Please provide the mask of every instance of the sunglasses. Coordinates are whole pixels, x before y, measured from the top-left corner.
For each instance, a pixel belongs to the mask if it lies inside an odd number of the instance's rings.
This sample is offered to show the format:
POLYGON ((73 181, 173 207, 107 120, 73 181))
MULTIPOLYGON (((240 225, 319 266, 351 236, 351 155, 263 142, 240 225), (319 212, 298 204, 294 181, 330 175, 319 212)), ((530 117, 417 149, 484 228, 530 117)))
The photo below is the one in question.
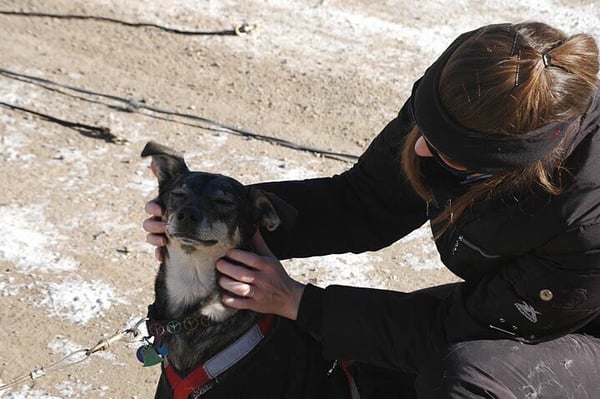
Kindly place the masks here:
POLYGON ((451 166, 444 160, 437 149, 429 142, 425 136, 422 136, 424 141, 434 160, 441 166, 446 170, 456 176, 461 177, 467 177, 474 174, 474 172, 468 170, 458 169, 451 166))

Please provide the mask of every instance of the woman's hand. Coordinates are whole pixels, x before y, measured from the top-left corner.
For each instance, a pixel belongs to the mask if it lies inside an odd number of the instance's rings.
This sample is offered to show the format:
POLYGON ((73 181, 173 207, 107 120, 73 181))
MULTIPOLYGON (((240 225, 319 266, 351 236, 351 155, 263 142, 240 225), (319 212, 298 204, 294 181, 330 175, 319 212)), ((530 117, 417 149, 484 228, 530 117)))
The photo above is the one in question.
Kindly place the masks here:
POLYGON ((247 309, 262 313, 276 314, 293 320, 297 318, 298 310, 304 289, 304 285, 292 279, 286 272, 281 264, 270 251, 259 232, 257 231, 252 239, 257 253, 252 253, 237 249, 230 250, 227 255, 227 259, 223 258, 217 262, 216 267, 223 275, 219 280, 219 285, 225 290, 222 300, 225 305, 238 309, 247 309), (243 266, 232 263, 232 261, 245 265, 243 266))
POLYGON ((163 211, 160 205, 154 201, 148 201, 145 206, 145 211, 152 216, 144 220, 142 226, 144 230, 148 232, 145 240, 156 247, 155 254, 157 260, 162 261, 163 257, 160 247, 167 245, 167 238, 165 234, 166 228, 166 223, 162 221, 163 211))

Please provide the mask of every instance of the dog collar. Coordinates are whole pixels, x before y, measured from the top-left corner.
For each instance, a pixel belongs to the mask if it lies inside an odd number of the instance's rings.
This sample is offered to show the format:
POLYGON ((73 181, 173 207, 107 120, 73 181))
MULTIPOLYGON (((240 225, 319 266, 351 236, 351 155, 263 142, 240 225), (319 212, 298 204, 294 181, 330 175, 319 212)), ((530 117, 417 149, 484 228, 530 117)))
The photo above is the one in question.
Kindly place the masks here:
POLYGON ((193 393, 194 398, 201 396, 212 388, 216 382, 216 378, 232 367, 240 361, 254 349, 266 337, 272 326, 275 316, 273 315, 264 315, 258 323, 254 325, 229 346, 198 367, 188 374, 185 378, 181 378, 170 364, 165 364, 164 369, 167 379, 173 391, 174 399, 187 399, 193 393))
POLYGON ((176 335, 182 333, 193 332, 201 328, 210 327, 216 323, 208 317, 203 315, 199 317, 188 316, 182 319, 162 320, 155 319, 153 316, 154 312, 154 305, 149 305, 148 312, 147 328, 150 335, 158 339, 159 339, 165 335, 176 335))

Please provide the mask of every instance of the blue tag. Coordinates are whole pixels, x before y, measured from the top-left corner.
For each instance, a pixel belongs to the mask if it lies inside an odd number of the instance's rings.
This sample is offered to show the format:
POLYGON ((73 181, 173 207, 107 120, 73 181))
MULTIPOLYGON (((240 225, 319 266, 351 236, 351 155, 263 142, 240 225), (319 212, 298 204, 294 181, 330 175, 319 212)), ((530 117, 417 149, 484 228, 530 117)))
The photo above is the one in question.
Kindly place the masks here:
POLYGON ((139 362, 143 363, 143 360, 142 351, 145 346, 142 346, 138 348, 136 352, 136 357, 139 362))
POLYGON ((164 342, 159 346, 161 347, 155 348, 155 349, 159 355, 161 355, 163 358, 167 356, 168 354, 168 349, 164 342))

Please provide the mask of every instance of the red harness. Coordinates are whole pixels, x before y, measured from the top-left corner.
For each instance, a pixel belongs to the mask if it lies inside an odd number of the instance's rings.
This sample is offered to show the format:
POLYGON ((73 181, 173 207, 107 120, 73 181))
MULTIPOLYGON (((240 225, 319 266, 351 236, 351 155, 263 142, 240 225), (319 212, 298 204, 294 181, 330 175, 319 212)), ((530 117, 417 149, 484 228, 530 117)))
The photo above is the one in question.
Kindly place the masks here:
POLYGON ((252 327, 232 344, 195 369, 184 378, 181 378, 175 371, 172 366, 167 364, 164 369, 168 381, 173 391, 174 399, 188 399, 189 395, 194 392, 196 396, 201 396, 214 386, 215 380, 218 376, 233 366, 243 358, 262 341, 272 326, 275 316, 273 315, 265 315, 259 322, 252 327))
POLYGON ((352 399, 360 399, 360 395, 354 379, 354 377, 350 368, 355 362, 354 360, 338 360, 337 362, 344 373, 347 380, 348 384, 349 391, 352 399))
MULTIPOLYGON (((195 398, 201 396, 211 389, 214 385, 217 377, 240 361, 242 359, 263 340, 271 328, 275 317, 274 315, 264 315, 259 322, 252 327, 232 344, 195 369, 184 378, 181 378, 175 371, 172 366, 167 364, 164 368, 165 374, 173 392, 173 399, 188 399, 192 391, 195 398)), ((334 364, 340 366, 348 382, 351 399, 360 399, 360 398, 350 367, 355 362, 351 360, 338 360, 334 364)))

